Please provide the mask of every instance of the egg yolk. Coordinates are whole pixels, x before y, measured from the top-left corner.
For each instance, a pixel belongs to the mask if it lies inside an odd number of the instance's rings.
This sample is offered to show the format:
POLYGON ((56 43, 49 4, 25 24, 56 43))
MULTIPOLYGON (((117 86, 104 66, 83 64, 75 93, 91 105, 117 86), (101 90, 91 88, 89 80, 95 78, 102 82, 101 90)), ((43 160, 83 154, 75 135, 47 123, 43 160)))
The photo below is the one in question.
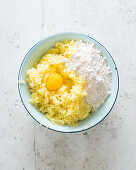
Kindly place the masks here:
POLYGON ((63 84, 63 80, 62 76, 58 73, 53 73, 49 74, 49 75, 47 79, 47 83, 46 81, 47 89, 49 90, 53 90, 51 91, 59 89, 63 84))

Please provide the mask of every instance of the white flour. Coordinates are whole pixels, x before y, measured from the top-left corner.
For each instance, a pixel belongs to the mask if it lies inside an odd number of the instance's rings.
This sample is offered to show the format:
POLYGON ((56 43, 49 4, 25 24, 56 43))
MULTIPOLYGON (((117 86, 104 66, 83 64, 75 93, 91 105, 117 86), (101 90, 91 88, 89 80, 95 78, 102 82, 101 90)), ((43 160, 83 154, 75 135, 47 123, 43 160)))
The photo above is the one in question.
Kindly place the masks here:
POLYGON ((76 52, 72 55, 72 61, 66 60, 66 66, 70 68, 76 70, 78 74, 83 76, 88 82, 86 89, 88 93, 88 94, 85 99, 93 108, 94 111, 102 105, 107 97, 110 93, 111 87, 111 74, 110 69, 107 65, 106 60, 101 54, 101 53, 98 49, 94 47, 94 44, 83 43, 82 41, 76 41, 75 44, 75 48, 76 52))

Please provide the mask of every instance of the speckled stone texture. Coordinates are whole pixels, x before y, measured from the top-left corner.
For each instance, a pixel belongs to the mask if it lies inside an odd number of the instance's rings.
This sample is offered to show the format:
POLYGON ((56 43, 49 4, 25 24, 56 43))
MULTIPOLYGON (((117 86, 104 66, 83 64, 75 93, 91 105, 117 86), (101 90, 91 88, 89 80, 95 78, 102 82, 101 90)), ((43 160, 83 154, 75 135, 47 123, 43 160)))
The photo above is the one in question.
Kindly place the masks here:
POLYGON ((12 1, 8 0, 0 0, 0 64, 0 116, 0 169, 3 170, 87 170, 134 170, 136 166, 136 108, 136 56, 136 1, 128 0, 57 0, 16 0, 12 1), (112 55, 118 67, 120 78, 120 89, 117 101, 112 111, 105 120, 94 128, 87 131, 75 134, 64 134, 51 131, 44 128, 35 122, 28 114, 21 103, 18 93, 17 86, 17 77, 20 64, 28 50, 40 39, 48 35, 66 31, 81 32, 91 36, 102 43, 109 51, 112 55))

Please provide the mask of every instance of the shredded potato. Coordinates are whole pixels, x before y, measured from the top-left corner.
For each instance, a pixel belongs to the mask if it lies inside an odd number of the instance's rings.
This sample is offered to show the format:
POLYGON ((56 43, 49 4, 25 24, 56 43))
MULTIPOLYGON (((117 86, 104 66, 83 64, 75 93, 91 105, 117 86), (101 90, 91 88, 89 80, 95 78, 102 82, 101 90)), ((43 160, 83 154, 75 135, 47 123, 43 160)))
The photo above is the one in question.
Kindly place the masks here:
POLYGON ((44 114, 46 118, 50 120, 54 123, 62 125, 66 125, 73 126, 78 125, 78 121, 86 118, 90 116, 91 106, 87 104, 87 103, 84 99, 84 97, 88 94, 85 90, 85 86, 86 82, 84 78, 78 75, 75 71, 68 69, 65 65, 65 60, 66 58, 70 58, 74 51, 73 44, 74 46, 74 41, 69 41, 67 40, 63 42, 57 42, 54 47, 47 51, 47 52, 41 59, 37 65, 33 68, 32 68, 27 71, 27 81, 30 89, 31 97, 30 102, 34 104, 38 110, 44 114), (54 91, 50 91, 47 89, 46 82, 48 77, 50 73, 54 73, 55 72, 59 74, 63 77, 63 84, 59 89, 54 91))

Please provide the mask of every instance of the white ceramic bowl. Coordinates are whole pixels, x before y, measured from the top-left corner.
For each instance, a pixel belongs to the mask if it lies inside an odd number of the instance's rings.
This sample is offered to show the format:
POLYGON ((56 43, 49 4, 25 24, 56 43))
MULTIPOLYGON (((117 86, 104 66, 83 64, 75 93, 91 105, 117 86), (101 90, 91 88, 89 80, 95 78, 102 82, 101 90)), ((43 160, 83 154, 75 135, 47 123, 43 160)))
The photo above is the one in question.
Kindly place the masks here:
POLYGON ((95 112, 91 113, 91 114, 90 118, 88 118, 79 122, 79 126, 76 127, 62 126, 54 124, 49 120, 45 118, 43 114, 41 114, 30 102, 29 104, 30 94, 27 84, 22 84, 18 83, 18 87, 20 96, 23 104, 30 115, 39 123, 45 127, 47 127, 52 130, 60 132, 69 132, 73 133, 74 132, 78 132, 89 129, 89 128, 93 127, 103 120, 109 113, 114 105, 118 94, 119 84, 119 77, 118 73, 117 68, 113 59, 109 52, 106 49, 106 48, 97 41, 89 36, 83 34, 77 33, 65 32, 67 33, 62 33, 58 34, 45 38, 41 40, 30 49, 26 55, 20 67, 18 78, 18 80, 19 80, 23 79, 26 83, 26 71, 31 68, 32 68, 35 62, 38 61, 47 50, 54 46, 54 45, 57 41, 61 41, 67 39, 74 40, 81 39, 85 42, 92 43, 94 43, 96 48, 100 49, 100 52, 101 50, 103 56, 106 57, 107 62, 109 67, 111 68, 112 76, 112 80, 111 84, 112 86, 111 90, 111 94, 106 100, 104 104, 95 112))

